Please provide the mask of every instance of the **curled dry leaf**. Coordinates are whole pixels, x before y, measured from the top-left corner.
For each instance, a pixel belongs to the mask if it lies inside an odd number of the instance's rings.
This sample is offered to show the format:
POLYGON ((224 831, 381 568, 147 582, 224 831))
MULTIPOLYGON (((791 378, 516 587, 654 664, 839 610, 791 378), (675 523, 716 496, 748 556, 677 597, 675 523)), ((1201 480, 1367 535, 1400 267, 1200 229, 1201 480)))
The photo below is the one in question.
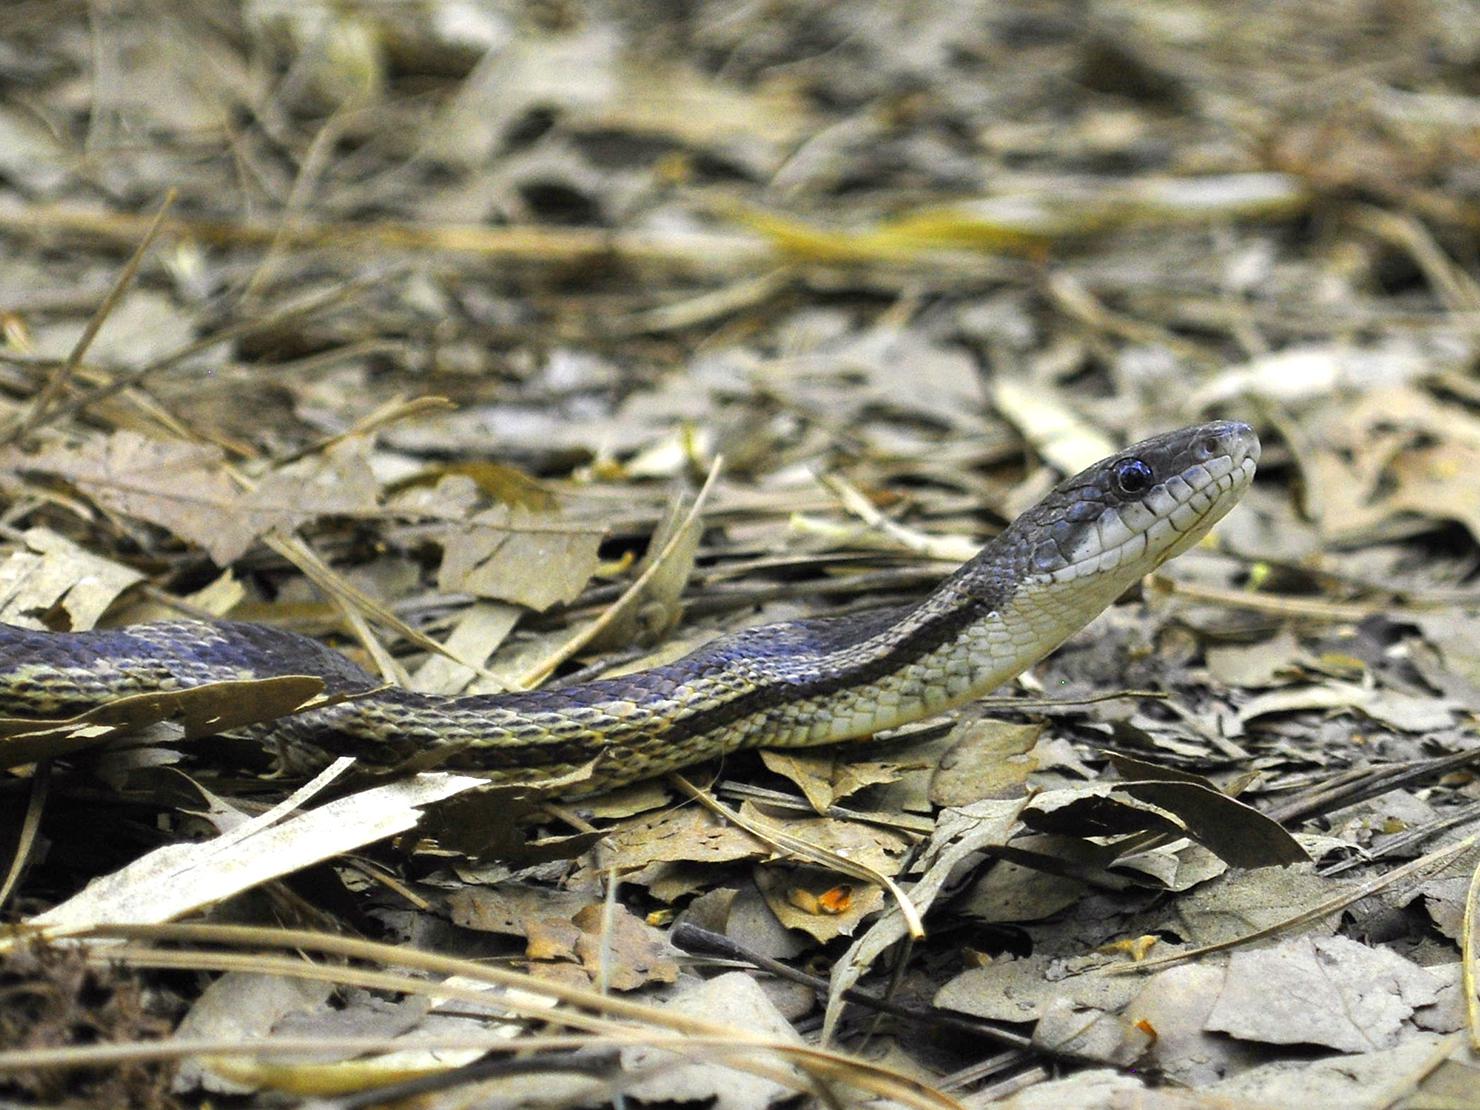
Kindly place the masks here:
POLYGON ((1447 699, 1420 696, 1353 683, 1330 681, 1318 686, 1302 686, 1272 691, 1253 698, 1239 709, 1239 720, 1245 723, 1266 715, 1311 710, 1343 710, 1354 711, 1398 729, 1415 732, 1428 732, 1449 727, 1454 722, 1454 712, 1447 699))
POLYGON ((814 868, 759 867, 752 873, 757 886, 776 919, 786 928, 800 930, 819 943, 826 943, 839 937, 852 935, 866 917, 878 910, 885 900, 882 888, 856 883, 840 888, 835 873, 814 868))
POLYGON ((1234 866, 1253 868, 1303 862, 1309 859, 1296 840, 1275 821, 1206 784, 1165 780, 1086 785, 1039 794, 1023 812, 1024 823, 1040 831, 1085 837, 1119 836, 1139 832, 1152 832, 1168 836, 1189 836, 1234 866))
POLYGON ((135 695, 119 699, 72 718, 53 720, 0 719, 0 766, 10 767, 70 754, 166 721, 180 724, 185 740, 223 732, 281 717, 303 706, 323 690, 322 679, 306 676, 282 676, 266 679, 220 682, 192 688, 135 695))

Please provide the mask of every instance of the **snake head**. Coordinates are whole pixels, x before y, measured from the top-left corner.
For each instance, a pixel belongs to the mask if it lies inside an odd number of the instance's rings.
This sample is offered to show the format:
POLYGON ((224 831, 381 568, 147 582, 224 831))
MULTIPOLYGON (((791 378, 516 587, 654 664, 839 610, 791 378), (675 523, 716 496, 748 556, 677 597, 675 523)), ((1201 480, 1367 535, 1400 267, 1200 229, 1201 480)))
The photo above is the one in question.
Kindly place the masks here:
POLYGON ((1001 591, 1003 568, 1019 581, 1040 587, 1077 582, 1076 599, 1085 595, 1086 579, 1096 580, 1094 595, 1114 597, 1169 559, 1192 546, 1235 505, 1252 480, 1260 450, 1259 440, 1247 423, 1216 421, 1175 430, 1137 443, 1067 479, 1026 512, 963 569, 963 587, 1001 591))

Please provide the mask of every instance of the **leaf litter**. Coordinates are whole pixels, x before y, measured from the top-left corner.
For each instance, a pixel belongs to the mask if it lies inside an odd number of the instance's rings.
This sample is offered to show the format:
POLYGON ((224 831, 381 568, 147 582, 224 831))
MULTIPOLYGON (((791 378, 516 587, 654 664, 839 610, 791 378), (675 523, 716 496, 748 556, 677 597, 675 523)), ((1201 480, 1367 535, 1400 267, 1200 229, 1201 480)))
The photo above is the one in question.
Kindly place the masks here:
POLYGON ((0 723, 8 820, 0 978, 32 1022, 0 1021, 0 1089, 10 1098, 195 1106, 224 1093, 422 1098, 427 1105, 598 1105, 628 1099, 749 1107, 867 1097, 895 1104, 1113 1105, 1128 1099, 1385 1106, 1461 1100, 1473 1086, 1474 757, 1480 696, 1480 390, 1475 380, 1473 44, 1439 2, 1408 7, 1401 35, 1345 2, 1318 13, 1193 4, 1170 26, 1155 8, 967 5, 697 6, 633 20, 618 7, 164 3, 57 14, 22 4, 0 16, 0 66, 29 108, 0 110, 0 492, 0 620, 61 631, 180 616, 260 620, 322 638, 368 669, 427 692, 489 692, 640 670, 740 626, 909 601, 1064 474, 1145 433, 1212 416, 1251 419, 1266 445, 1258 484, 1215 534, 985 706, 838 749, 750 753, 575 804, 427 766, 336 765, 316 778, 238 728, 294 711, 319 685, 294 676, 134 697, 73 719, 0 723), (726 956, 673 944, 699 928, 727 942, 726 956))

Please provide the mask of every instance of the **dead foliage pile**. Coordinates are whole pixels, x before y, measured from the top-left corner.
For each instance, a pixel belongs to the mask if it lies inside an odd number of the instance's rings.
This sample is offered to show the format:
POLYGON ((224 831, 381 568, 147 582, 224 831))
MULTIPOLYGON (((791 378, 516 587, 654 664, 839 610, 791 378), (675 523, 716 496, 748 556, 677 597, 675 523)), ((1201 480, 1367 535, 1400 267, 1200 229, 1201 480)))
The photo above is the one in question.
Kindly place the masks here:
POLYGON ((373 775, 345 759, 308 778, 232 732, 320 697, 316 681, 292 676, 136 697, 70 721, 0 721, 0 899, 13 929, 0 942, 0 1092, 11 1099, 192 1104, 251 1096, 355 1107, 402 1095, 428 1105, 720 1104, 1077 1105, 1449 1105, 1472 1089, 1480 687, 1480 290, 1479 39, 1469 10, 1446 0, 1308 5, 945 2, 727 4, 71 0, 0 9, 0 620, 58 631, 185 616, 264 621, 324 639, 390 682, 443 695, 528 688, 651 666, 735 627, 913 599, 1058 479, 1138 436, 1217 415, 1253 421, 1266 445, 1257 486, 1219 529, 995 701, 843 749, 749 753, 574 805, 437 769, 373 775))

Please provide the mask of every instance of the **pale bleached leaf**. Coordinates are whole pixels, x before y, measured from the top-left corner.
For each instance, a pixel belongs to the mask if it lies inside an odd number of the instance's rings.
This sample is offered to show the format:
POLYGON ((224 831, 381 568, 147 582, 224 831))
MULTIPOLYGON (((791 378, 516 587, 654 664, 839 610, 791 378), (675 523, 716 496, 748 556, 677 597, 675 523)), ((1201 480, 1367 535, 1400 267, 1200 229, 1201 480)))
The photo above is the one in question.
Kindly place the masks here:
POLYGON ((469 776, 429 773, 351 794, 312 809, 300 808, 352 762, 342 759, 280 805, 231 832, 201 843, 168 844, 93 882, 80 893, 26 922, 49 936, 59 936, 106 924, 146 924, 166 922, 213 904, 274 879, 417 826, 426 806, 484 785, 486 780, 469 776))

